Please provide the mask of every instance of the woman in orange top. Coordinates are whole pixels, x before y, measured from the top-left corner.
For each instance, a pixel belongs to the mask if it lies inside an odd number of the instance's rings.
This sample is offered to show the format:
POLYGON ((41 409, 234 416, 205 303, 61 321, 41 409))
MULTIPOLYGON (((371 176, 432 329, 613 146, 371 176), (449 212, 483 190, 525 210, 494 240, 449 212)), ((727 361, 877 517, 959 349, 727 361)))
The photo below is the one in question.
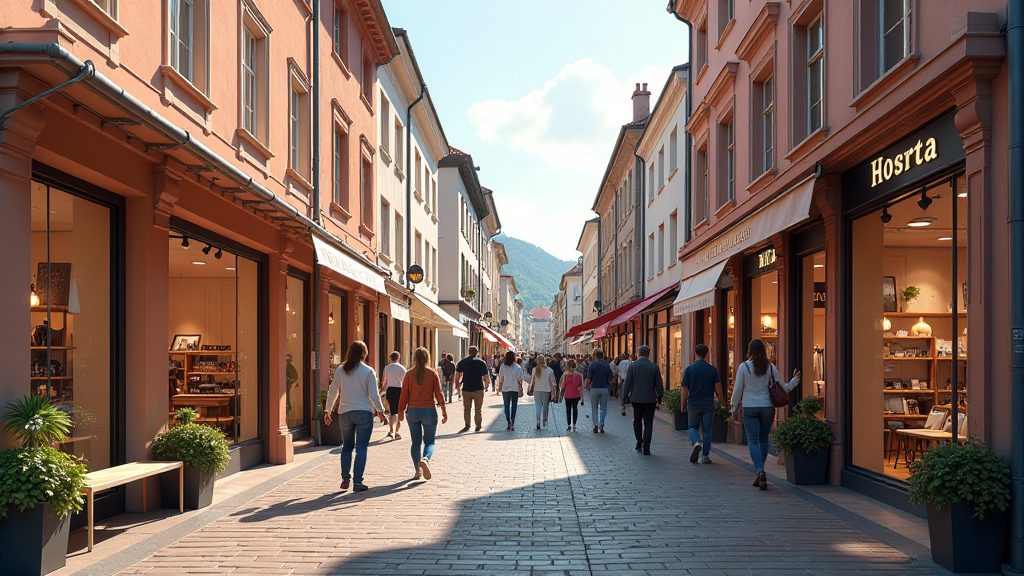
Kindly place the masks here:
POLYGON ((429 462, 435 450, 435 438, 438 421, 435 403, 441 407, 443 424, 447 421, 446 405, 437 373, 430 367, 429 352, 421 346, 413 352, 413 368, 404 376, 398 411, 399 422, 407 417, 412 444, 411 449, 412 460, 416 471, 414 479, 424 478, 428 480, 432 477, 429 462))

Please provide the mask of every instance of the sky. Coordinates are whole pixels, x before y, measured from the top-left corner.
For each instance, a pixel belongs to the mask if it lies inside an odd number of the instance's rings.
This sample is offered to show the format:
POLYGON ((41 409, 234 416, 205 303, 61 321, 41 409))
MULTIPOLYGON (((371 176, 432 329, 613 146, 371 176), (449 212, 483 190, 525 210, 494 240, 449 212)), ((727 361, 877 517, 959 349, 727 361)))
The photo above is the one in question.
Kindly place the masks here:
POLYGON ((648 83, 653 107, 672 67, 687 60, 687 27, 665 11, 667 0, 382 0, 392 26, 406 29, 450 145, 472 154, 482 185, 493 190, 504 233, 540 246, 560 259, 575 260, 579 255, 575 248, 585 221, 595 216, 591 209, 621 125, 632 120, 631 96, 636 82, 648 83))

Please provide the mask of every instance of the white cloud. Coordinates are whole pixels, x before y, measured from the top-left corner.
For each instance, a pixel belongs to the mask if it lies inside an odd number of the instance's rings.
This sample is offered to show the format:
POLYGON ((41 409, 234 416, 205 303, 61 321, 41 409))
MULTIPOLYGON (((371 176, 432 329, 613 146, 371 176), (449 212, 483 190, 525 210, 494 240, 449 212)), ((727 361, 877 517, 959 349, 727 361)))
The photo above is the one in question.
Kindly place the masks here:
POLYGON ((581 254, 575 250, 584 222, 595 216, 590 209, 590 201, 554 201, 538 206, 514 196, 500 195, 496 191, 494 196, 504 233, 509 236, 535 244, 561 260, 576 260, 581 254))

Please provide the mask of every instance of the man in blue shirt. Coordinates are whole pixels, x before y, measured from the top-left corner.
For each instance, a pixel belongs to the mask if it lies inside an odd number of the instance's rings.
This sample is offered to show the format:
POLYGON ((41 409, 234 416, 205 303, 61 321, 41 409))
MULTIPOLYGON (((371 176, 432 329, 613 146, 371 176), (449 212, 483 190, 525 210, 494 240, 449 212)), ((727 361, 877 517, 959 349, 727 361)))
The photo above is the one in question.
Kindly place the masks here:
POLYGON ((593 433, 605 433, 604 427, 610 390, 610 382, 613 372, 609 363, 604 360, 604 352, 600 348, 594 351, 595 360, 589 364, 586 375, 585 388, 590 391, 593 420, 594 424, 593 433))
POLYGON ((698 457, 702 454, 701 464, 710 464, 711 432, 714 409, 714 393, 721 401, 724 397, 718 370, 706 361, 710 349, 705 344, 701 343, 694 348, 697 360, 687 367, 683 374, 681 386, 681 411, 686 410, 689 426, 689 434, 693 447, 690 457, 690 463, 698 463, 698 457), (703 443, 697 429, 699 424, 703 429, 703 443))

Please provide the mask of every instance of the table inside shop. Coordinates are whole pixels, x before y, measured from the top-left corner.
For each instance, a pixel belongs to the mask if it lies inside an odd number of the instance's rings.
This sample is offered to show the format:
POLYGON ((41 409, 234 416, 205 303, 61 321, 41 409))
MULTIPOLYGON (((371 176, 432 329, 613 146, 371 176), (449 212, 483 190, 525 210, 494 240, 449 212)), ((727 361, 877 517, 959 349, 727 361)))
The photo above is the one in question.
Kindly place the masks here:
MULTIPOLYGON (((894 465, 894 469, 898 462, 899 452, 902 451, 905 455, 905 461, 908 465, 915 460, 924 451, 925 445, 934 444, 951 441, 953 436, 951 432, 929 429, 892 429, 897 434, 897 438, 903 437, 900 442, 901 446, 897 450, 897 455, 894 465), (911 448, 909 442, 913 438, 915 447, 911 448)), ((966 441, 966 436, 962 435, 958 435, 958 441, 966 441)))
POLYGON ((194 421, 203 424, 212 424, 218 426, 227 426, 233 424, 234 418, 230 413, 231 401, 235 398, 235 394, 215 393, 206 394, 178 394, 171 397, 172 404, 175 408, 188 407, 193 407, 197 409, 200 415, 194 421))

